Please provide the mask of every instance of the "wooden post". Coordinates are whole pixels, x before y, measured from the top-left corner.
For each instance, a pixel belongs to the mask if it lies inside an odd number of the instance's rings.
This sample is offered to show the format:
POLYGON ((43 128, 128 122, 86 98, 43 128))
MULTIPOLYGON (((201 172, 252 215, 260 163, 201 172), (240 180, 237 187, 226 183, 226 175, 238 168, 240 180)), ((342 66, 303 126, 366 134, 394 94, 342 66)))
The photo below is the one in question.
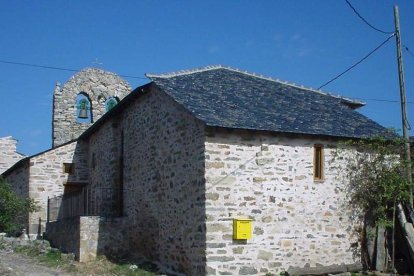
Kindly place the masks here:
POLYGON ((47 221, 45 222, 49 223, 50 217, 50 199, 48 195, 47 200, 47 221))
POLYGON ((377 227, 377 237, 376 250, 377 254, 376 255, 375 268, 377 271, 386 272, 387 255, 387 251, 385 245, 385 231, 384 227, 377 227))
MULTIPOLYGON (((398 6, 394 6, 395 31, 396 42, 397 46, 397 56, 399 79, 400 93, 401 101, 402 123, 403 134, 404 144, 404 154, 403 158, 406 163, 405 166, 406 179, 412 184, 412 174, 411 161, 410 148, 408 128, 409 124, 407 119, 406 102, 405 85, 404 81, 403 64, 401 45, 401 38, 399 22, 399 17, 398 6)), ((410 187, 410 206, 413 207, 413 191, 410 187)))

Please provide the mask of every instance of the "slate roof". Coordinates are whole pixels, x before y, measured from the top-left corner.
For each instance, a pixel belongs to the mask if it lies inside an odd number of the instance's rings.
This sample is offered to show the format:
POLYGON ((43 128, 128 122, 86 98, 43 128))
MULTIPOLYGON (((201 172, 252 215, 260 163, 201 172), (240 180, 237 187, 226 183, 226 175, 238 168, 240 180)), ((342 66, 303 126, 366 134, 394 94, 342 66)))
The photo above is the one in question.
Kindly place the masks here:
POLYGON ((160 75, 146 74, 162 90, 191 112, 194 116, 203 121, 209 126, 243 129, 332 136, 339 137, 358 138, 381 135, 387 132, 385 128, 356 111, 354 109, 363 105, 363 103, 294 85, 230 68, 221 66, 215 66, 189 71, 160 75))

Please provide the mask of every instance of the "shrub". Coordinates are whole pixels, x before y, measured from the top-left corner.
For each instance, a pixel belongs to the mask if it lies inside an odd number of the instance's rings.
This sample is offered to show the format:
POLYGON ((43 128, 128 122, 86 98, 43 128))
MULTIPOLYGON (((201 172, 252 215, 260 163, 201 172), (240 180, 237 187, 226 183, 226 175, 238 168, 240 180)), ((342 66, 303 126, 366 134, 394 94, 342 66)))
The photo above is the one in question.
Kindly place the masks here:
POLYGON ((37 208, 33 200, 29 198, 24 199, 20 197, 14 193, 11 187, 5 180, 0 177, 0 232, 5 232, 10 235, 15 235, 21 233, 23 226, 23 220, 28 214, 30 212, 36 211, 37 208))

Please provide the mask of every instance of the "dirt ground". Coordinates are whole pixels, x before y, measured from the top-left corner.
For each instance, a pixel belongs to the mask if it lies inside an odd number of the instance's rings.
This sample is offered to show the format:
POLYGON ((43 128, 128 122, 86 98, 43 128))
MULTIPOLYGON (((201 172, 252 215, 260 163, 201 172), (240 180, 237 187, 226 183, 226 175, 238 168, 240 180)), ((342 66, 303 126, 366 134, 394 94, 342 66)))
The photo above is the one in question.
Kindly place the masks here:
POLYGON ((59 269, 52 268, 36 263, 37 261, 30 257, 16 253, 8 251, 0 251, 0 275, 11 276, 54 276, 61 275, 68 276, 74 274, 68 274, 67 272, 63 272, 59 269))
POLYGON ((125 263, 113 263, 104 256, 99 256, 96 260, 86 263, 80 263, 76 261, 74 254, 65 254, 54 248, 51 248, 49 242, 45 240, 30 240, 22 238, 5 237, 4 234, 0 236, 0 276, 57 276, 55 275, 69 276, 73 275, 80 276, 93 276, 97 275, 106 276, 152 276, 161 275, 156 272, 157 268, 154 264, 142 262, 139 266, 135 264, 125 263))

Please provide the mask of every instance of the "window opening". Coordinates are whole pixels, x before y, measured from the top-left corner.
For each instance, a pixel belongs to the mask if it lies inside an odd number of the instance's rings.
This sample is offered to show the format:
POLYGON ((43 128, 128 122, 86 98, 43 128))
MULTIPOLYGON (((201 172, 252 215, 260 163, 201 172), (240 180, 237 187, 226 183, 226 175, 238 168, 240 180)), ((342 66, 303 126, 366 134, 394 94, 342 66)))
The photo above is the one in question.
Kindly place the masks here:
POLYGON ((82 93, 79 93, 76 99, 76 110, 77 122, 82 123, 92 123, 92 111, 91 102, 87 95, 85 93, 81 92, 82 93))
POLYGON ((112 97, 108 98, 105 102, 105 108, 107 112, 113 108, 117 105, 119 101, 118 98, 114 97, 112 97))
POLYGON ((75 172, 75 167, 74 163, 63 163, 63 172, 69 174, 69 175, 73 175, 75 172))
POLYGON ((315 145, 314 148, 314 180, 320 181, 324 179, 324 161, 323 146, 321 145, 315 145))

